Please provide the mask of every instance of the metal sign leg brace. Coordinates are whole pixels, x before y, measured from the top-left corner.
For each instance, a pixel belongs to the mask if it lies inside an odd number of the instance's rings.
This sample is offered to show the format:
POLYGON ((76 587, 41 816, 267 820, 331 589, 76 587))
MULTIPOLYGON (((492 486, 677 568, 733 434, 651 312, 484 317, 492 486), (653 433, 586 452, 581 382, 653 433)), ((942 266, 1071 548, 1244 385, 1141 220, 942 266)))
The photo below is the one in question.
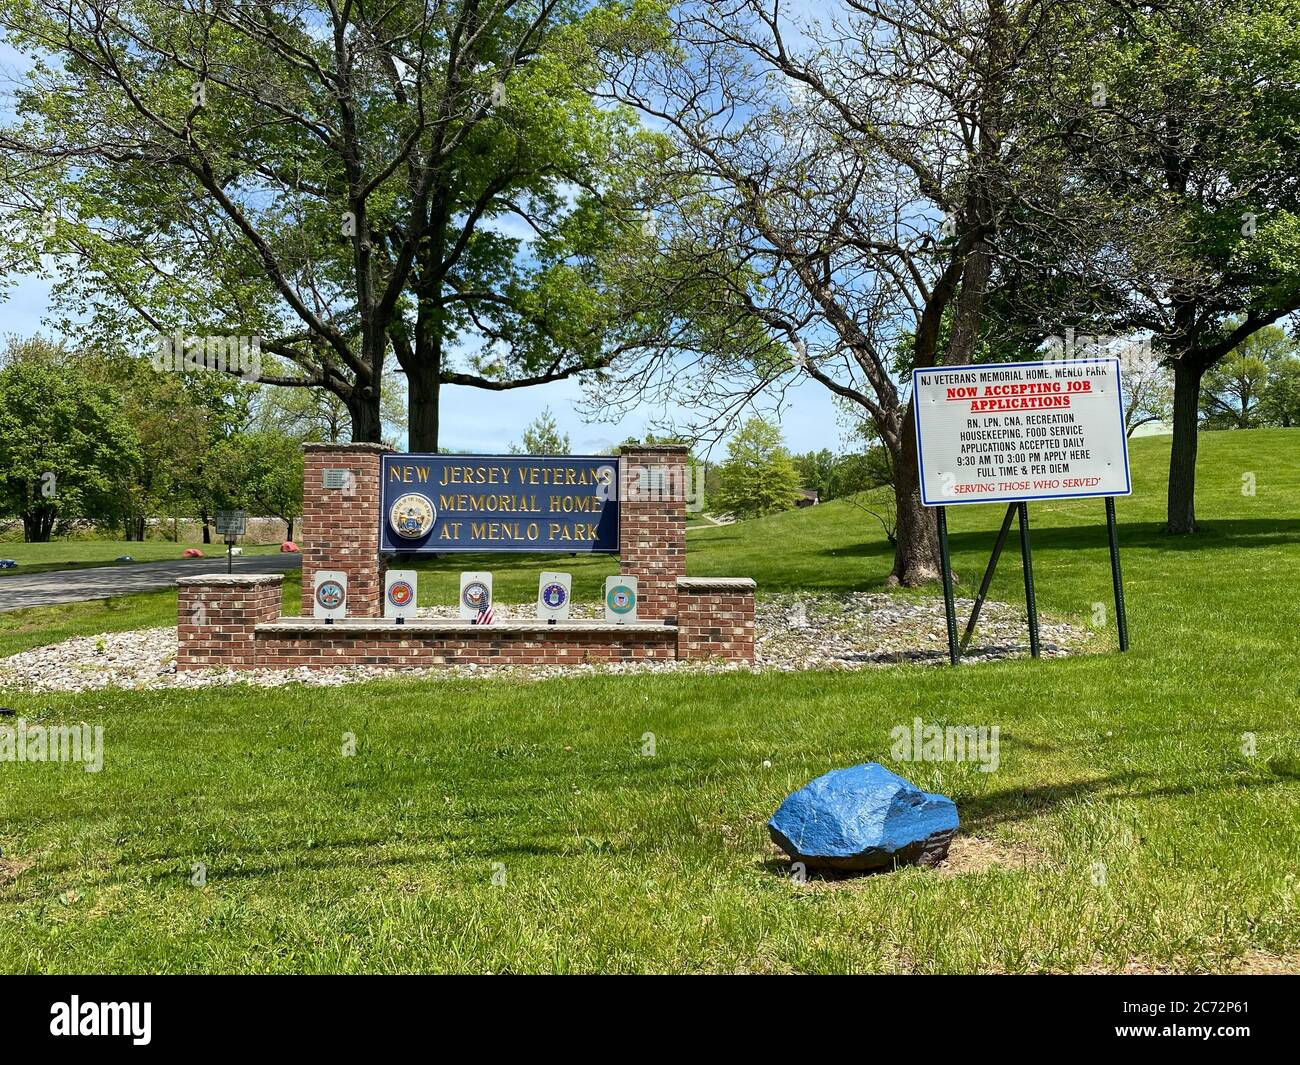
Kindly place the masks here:
MULTIPOLYGON (((1038 659, 1041 651, 1027 502, 1012 502, 1007 508, 967 624, 961 638, 957 637, 955 607, 945 506, 935 507, 940 552, 950 664, 957 665, 973 634, 985 602, 1014 517, 1018 518, 1031 655, 1038 659)), ((1119 550, 1114 496, 1105 499, 1112 578, 1120 651, 1129 650, 1129 638, 1119 550)))

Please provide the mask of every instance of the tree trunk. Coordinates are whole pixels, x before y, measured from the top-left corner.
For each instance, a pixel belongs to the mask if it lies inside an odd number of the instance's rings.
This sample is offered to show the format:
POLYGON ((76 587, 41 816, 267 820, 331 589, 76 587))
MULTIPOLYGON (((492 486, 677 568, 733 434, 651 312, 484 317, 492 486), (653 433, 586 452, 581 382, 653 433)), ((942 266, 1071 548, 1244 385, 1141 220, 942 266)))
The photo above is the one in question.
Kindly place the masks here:
POLYGON ((356 443, 381 443, 382 425, 378 390, 365 388, 359 385, 353 390, 353 395, 348 401, 348 408, 351 419, 351 442, 356 443))
POLYGON ((904 415, 900 448, 894 459, 897 540, 894 565, 888 583, 915 587, 940 578, 942 573, 936 523, 933 514, 920 502, 919 475, 914 419, 910 403, 904 415))
POLYGON ((1185 355, 1173 361, 1174 381, 1174 394, 1172 424, 1172 443, 1168 484, 1167 511, 1167 531, 1172 534, 1189 534, 1196 531, 1195 508, 1195 477, 1198 442, 1198 406, 1204 368, 1185 355))
POLYGON ((55 511, 50 507, 42 507, 32 511, 24 512, 21 516, 23 524, 25 542, 34 542, 45 543, 50 541, 54 523, 55 511))
POLYGON ((435 358, 428 361, 418 361, 406 370, 408 393, 408 420, 409 450, 413 452, 437 452, 439 439, 440 359, 435 358))
POLYGON ((202 543, 206 545, 211 545, 211 533, 209 525, 209 514, 205 506, 201 511, 202 533, 202 543))
POLYGON ((288 541, 293 541, 294 522, 294 518, 285 518, 286 526, 287 530, 285 539, 288 541))

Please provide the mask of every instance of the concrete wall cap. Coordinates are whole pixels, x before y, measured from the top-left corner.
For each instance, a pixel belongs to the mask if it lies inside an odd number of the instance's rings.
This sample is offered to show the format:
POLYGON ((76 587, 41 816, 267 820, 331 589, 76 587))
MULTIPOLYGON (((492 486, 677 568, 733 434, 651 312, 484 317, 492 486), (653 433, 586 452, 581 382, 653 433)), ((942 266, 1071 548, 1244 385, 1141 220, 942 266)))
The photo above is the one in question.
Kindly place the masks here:
POLYGON ((302 445, 304 452, 336 452, 345 453, 349 452, 366 453, 387 453, 392 450, 384 444, 369 442, 343 443, 315 442, 307 442, 302 445))
POLYGON ((682 444, 665 444, 663 445, 625 445, 620 447, 620 455, 625 455, 639 453, 659 453, 686 454, 688 450, 688 445, 682 444))
POLYGON ((734 577, 705 577, 701 578, 677 577, 676 583, 679 590, 694 592, 711 591, 755 591, 756 583, 752 578, 734 577))
POLYGON ((209 586, 223 586, 240 587, 279 585, 283 580, 283 574, 241 574, 209 573, 178 578, 176 584, 181 587, 202 585, 209 586))
POLYGON ((490 642, 496 635, 515 634, 552 636, 560 639, 586 634, 609 636, 626 635, 641 639, 656 636, 675 639, 678 626, 648 622, 617 624, 594 620, 558 621, 553 625, 534 619, 503 619, 489 625, 477 625, 458 619, 412 619, 401 625, 390 619, 361 618, 341 620, 328 625, 322 620, 311 618, 282 618, 278 621, 258 623, 254 629, 258 636, 298 636, 315 638, 338 637, 380 637, 396 640, 413 637, 454 634, 462 638, 470 637, 490 642))

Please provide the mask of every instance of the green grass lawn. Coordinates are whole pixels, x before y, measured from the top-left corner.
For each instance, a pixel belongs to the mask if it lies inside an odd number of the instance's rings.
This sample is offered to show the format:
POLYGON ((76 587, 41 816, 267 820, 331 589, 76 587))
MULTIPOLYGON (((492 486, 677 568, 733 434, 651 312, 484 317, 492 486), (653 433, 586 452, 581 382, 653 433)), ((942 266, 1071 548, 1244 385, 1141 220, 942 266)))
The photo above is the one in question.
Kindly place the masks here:
MULTIPOLYGON (((104 725, 105 769, 0 763, 0 971, 1021 971, 1137 967, 1216 970, 1259 952, 1300 962, 1300 535, 1300 431, 1210 433, 1203 438, 1198 507, 1205 531, 1183 540, 1160 533, 1168 438, 1134 441, 1135 496, 1118 503, 1134 650, 1064 660, 882 669, 846 674, 603 677, 539 682, 386 680, 342 689, 223 690, 0 697, 31 721, 104 725), (828 769, 873 759, 957 800, 964 825, 954 852, 997 858, 859 879, 794 883, 768 842, 764 822, 787 793, 828 769), (932 723, 1001 726, 1001 768, 987 775, 968 765, 892 762, 889 731, 917 715, 932 723), (655 735, 657 754, 641 756, 644 733, 655 735), (346 733, 356 737, 356 756, 342 756, 346 733), (1254 734, 1257 754, 1243 754, 1243 734, 1254 734), (1255 474, 1255 495, 1242 495, 1245 473, 1255 474), (206 886, 192 884, 197 863, 206 866, 206 886)), ((828 504, 755 522, 689 532, 690 573, 755 576, 762 592, 880 588, 891 558, 877 525, 847 504, 828 504)), ((1053 614, 1087 621, 1111 596, 1101 502, 1032 505, 1039 603, 1053 614)), ((65 636, 174 621, 174 593, 0 616, 0 654, 65 636)), ((541 566, 573 570, 576 595, 591 600, 613 560, 498 557, 422 565, 421 601, 452 601, 460 568, 492 567, 500 599, 531 599, 541 566)), ((950 512, 954 561, 965 595, 977 585, 1002 508, 976 505, 950 512)), ((1009 550, 992 595, 1021 603, 1020 573, 1009 550)))
MULTIPOLYGON (((0 569, 0 578, 66 569, 83 569, 182 558, 185 549, 193 547, 203 550, 206 556, 225 559, 224 543, 204 544, 155 540, 131 541, 69 539, 44 543, 0 542, 0 557, 17 561, 20 565, 11 569, 0 569), (121 556, 130 556, 134 563, 122 563, 115 561, 121 556)), ((270 545, 248 545, 243 548, 245 554, 276 553, 280 545, 270 545)))

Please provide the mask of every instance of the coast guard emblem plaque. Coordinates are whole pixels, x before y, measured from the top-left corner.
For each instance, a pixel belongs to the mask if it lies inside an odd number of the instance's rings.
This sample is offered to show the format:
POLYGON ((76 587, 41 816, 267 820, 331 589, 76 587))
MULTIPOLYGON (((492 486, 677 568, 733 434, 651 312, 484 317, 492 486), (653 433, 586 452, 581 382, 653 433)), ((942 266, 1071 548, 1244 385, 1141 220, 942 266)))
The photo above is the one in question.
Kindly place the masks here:
POLYGON ((621 624, 637 622, 636 608, 637 604, 637 582, 635 577, 627 576, 612 576, 607 578, 605 590, 605 621, 621 624))

